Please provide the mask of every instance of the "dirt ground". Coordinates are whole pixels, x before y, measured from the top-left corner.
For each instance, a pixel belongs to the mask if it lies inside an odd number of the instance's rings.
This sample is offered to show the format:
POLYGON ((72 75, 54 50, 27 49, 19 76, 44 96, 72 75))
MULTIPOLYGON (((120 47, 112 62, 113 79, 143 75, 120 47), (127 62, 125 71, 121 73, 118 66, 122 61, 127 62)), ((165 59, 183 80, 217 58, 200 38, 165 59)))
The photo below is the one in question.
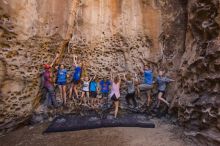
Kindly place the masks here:
POLYGON ((4 136, 0 136, 0 146, 196 146, 196 144, 190 139, 184 136, 183 136, 181 128, 179 128, 173 125, 168 124, 168 123, 158 119, 153 119, 156 125, 156 128, 107 128, 91 130, 86 130, 74 132, 68 132, 45 134, 41 133, 47 128, 48 124, 43 124, 32 126, 27 126, 19 129, 4 136))

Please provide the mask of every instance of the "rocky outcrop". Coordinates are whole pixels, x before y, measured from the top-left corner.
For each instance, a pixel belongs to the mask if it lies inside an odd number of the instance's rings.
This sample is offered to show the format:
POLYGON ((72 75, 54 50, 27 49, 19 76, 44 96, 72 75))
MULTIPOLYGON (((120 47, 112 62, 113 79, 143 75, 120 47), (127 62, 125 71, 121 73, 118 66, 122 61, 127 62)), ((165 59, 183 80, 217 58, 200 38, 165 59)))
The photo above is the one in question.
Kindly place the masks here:
POLYGON ((121 73, 127 72, 136 73, 141 77, 138 68, 143 69, 143 64, 149 64, 154 70, 156 75, 157 69, 162 67, 168 70, 167 74, 176 80, 169 88, 167 95, 168 99, 172 102, 172 107, 171 111, 176 114, 181 124, 189 129, 188 133, 203 139, 209 144, 209 142, 219 143, 218 137, 214 137, 215 133, 219 133, 219 95, 220 91, 219 82, 219 25, 220 21, 218 13, 219 9, 219 0, 162 0, 66 0, 65 2, 61 0, 31 0, 27 1, 23 0, 18 1, 6 0, 0 1, 0 105, 0 129, 8 130, 23 122, 28 118, 39 103, 40 91, 40 80, 39 76, 42 69, 42 64, 51 62, 56 52, 62 53, 57 63, 64 63, 66 67, 71 71, 72 61, 72 54, 77 55, 80 60, 86 62, 89 75, 97 74, 98 77, 109 76, 110 72, 121 73))
MULTIPOLYGON (((29 6, 30 5, 20 7, 22 3, 25 3, 25 1, 20 1, 21 3, 17 3, 13 1, 1 1, 0 18, 0 84, 0 116, 1 114, 0 123, 0 129, 4 131, 13 128, 23 122, 27 120, 32 113, 34 109, 35 105, 35 100, 39 97, 40 84, 40 80, 39 76, 42 68, 42 64, 50 62, 54 55, 59 49, 57 50, 63 43, 64 38, 60 35, 55 33, 49 37, 39 36, 41 34, 36 34, 33 30, 37 28, 26 23, 30 23, 30 20, 25 19, 34 19, 34 15, 32 18, 27 12, 29 11, 33 12, 29 6), (30 28, 34 28, 34 29, 30 31, 30 28), (25 23, 25 26, 21 24, 25 23)), ((34 22, 33 25, 34 25, 38 22, 34 22)))
POLYGON ((210 145, 218 145, 220 141, 219 134, 219 113, 220 101, 219 97, 220 93, 219 78, 219 70, 220 72, 219 63, 220 54, 219 45, 219 18, 218 14, 219 8, 219 2, 214 0, 209 1, 205 0, 194 0, 188 2, 187 11, 188 9, 188 23, 186 36, 184 53, 182 54, 180 66, 179 70, 177 74, 178 78, 178 81, 176 85, 178 88, 176 95, 177 100, 176 106, 178 110, 178 117, 181 124, 189 129, 188 134, 197 137, 203 144, 210 145))

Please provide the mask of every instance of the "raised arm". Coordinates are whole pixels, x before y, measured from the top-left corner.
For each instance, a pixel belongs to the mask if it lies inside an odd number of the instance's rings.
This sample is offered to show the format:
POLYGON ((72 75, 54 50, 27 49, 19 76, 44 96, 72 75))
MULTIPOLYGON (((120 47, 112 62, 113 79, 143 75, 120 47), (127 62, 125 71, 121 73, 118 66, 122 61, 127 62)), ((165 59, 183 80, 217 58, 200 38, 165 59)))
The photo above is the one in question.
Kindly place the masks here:
POLYGON ((166 81, 164 82, 169 82, 167 83, 172 82, 176 81, 167 77, 166 76, 164 80, 166 81))
POLYGON ((137 74, 135 72, 133 80, 134 83, 139 83, 139 80, 137 74))
POLYGON ((113 81, 113 75, 114 74, 110 73, 110 79, 112 83, 113 81))
POLYGON ((141 68, 140 66, 137 66, 138 71, 143 74, 144 72, 141 68))
POLYGON ((126 82, 126 74, 124 72, 123 77, 126 82))
POLYGON ((78 66, 77 61, 77 56, 73 55, 73 64, 76 66, 78 66))
POLYGON ((92 76, 92 78, 88 81, 91 82, 93 79, 94 81, 96 77, 96 73, 93 78, 92 76))
POLYGON ((49 65, 52 67, 56 61, 59 56, 59 54, 57 52, 56 55, 51 64, 49 65))
POLYGON ((119 79, 119 84, 121 84, 121 77, 122 76, 118 75, 119 79))

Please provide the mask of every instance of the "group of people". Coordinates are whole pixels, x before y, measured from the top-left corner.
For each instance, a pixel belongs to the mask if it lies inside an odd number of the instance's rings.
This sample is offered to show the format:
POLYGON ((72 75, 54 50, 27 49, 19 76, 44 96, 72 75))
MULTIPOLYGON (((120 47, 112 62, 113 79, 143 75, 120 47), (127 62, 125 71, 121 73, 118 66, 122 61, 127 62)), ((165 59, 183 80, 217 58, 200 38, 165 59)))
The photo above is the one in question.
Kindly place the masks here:
MULTIPOLYGON (((93 75, 91 78, 86 74, 82 76, 83 72, 85 69, 83 63, 80 63, 76 56, 73 56, 73 65, 74 69, 73 73, 69 74, 68 73, 63 64, 55 67, 55 81, 53 81, 53 73, 51 70, 55 62, 59 55, 57 54, 53 61, 50 65, 48 64, 44 64, 44 70, 43 77, 44 87, 46 90, 48 95, 46 99, 47 105, 52 105, 58 108, 58 105, 55 94, 54 85, 58 85, 63 105, 65 106, 67 102, 67 78, 70 77, 71 79, 71 83, 69 92, 68 97, 75 100, 79 101, 79 104, 90 105, 94 107, 99 104, 101 104, 108 100, 109 98, 113 101, 115 110, 114 113, 114 117, 116 118, 118 113, 120 94, 120 90, 122 77, 125 80, 127 88, 127 94, 125 97, 127 103, 129 107, 137 108, 136 96, 140 96, 140 90, 147 90, 147 106, 149 106, 151 102, 151 91, 155 82, 153 79, 154 75, 152 69, 147 65, 145 65, 144 70, 138 69, 143 73, 144 77, 144 81, 141 85, 138 79, 137 74, 131 75, 133 74, 121 74, 121 75, 110 73, 110 79, 107 78, 109 77, 105 77, 100 81, 98 83, 96 75, 93 75), (78 90, 80 86, 82 86, 80 96, 78 90), (101 95, 101 98, 97 98, 97 95, 101 95), (131 105, 130 100, 133 102, 133 106, 131 105)), ((164 71, 160 70, 157 78, 155 79, 158 84, 158 102, 157 107, 159 107, 161 100, 169 106, 169 103, 163 97, 166 90, 166 84, 175 80, 173 80, 165 76, 164 75, 164 71)))

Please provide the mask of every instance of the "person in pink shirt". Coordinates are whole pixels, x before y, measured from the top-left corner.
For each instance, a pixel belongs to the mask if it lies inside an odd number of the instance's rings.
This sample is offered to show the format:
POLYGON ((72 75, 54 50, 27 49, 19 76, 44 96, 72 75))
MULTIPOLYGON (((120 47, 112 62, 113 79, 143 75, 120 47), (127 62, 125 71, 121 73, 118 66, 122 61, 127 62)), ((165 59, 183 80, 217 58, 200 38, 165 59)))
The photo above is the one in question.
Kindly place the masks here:
POLYGON ((112 86, 110 96, 111 99, 114 103, 115 110, 114 115, 115 119, 117 117, 119 105, 120 92, 120 88, 121 80, 120 76, 119 76, 114 77, 114 80, 112 75, 111 74, 111 78, 112 86))

